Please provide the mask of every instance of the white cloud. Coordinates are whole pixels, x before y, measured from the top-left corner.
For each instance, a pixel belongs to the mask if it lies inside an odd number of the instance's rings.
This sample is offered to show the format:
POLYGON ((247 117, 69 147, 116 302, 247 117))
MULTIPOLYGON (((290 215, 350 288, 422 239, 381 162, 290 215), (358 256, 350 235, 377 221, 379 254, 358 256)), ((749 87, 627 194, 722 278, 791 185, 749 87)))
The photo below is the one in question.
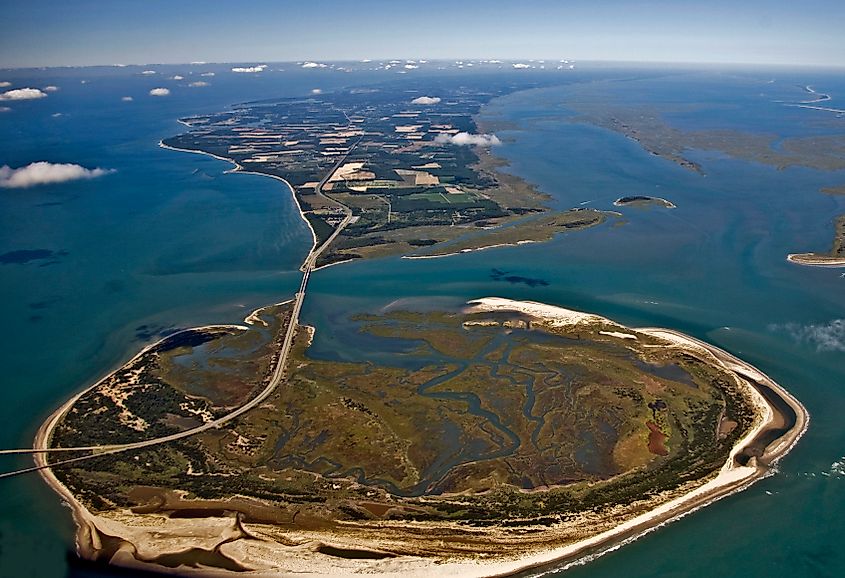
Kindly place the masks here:
POLYGON ((502 144, 500 140, 497 136, 488 134, 472 134, 465 132, 460 132, 454 135, 440 134, 435 138, 435 142, 439 144, 452 144, 460 146, 489 146, 502 144))
POLYGON ((0 84, 0 88, 3 88, 11 86, 11 82, 7 81, 1 81, 0 84))
POLYGON ((302 68, 324 68, 328 65, 322 63, 312 62, 306 62, 302 64, 302 68))
POLYGON ((47 85, 44 89, 45 92, 55 92, 59 90, 58 86, 50 85, 48 87, 47 85))
POLYGON ((47 94, 38 89, 32 88, 24 88, 22 89, 16 89, 0 93, 0 101, 19 100, 27 100, 43 98, 47 96, 47 94))
POLYGON ((114 172, 113 170, 99 168, 88 169, 77 164, 58 164, 43 161, 30 164, 24 167, 13 169, 6 165, 0 167, 0 188, 25 188, 39 185, 65 182, 75 180, 96 178, 114 172))
POLYGON ((419 66, 412 64, 405 64, 404 67, 406 69, 412 70, 414 69, 418 69, 419 67, 419 66))
POLYGON ((133 97, 129 96, 125 96, 120 99, 124 102, 131 102, 134 100, 133 97))
POLYGON ((190 87, 205 87, 210 86, 210 83, 203 81, 196 81, 189 84, 190 87))
POLYGON ((213 72, 207 72, 200 74, 200 76, 205 77, 211 77, 215 76, 215 73, 213 72))
POLYGON ((817 351, 840 351, 845 352, 845 319, 835 319, 826 324, 811 324, 803 325, 796 323, 790 323, 779 325, 770 325, 769 329, 775 331, 785 331, 796 341, 814 345, 817 351))
POLYGON ((528 64, 524 63, 515 63, 511 66, 515 69, 525 69, 532 68, 532 66, 528 64))
POLYGON ((317 88, 311 90, 311 93, 316 95, 317 94, 321 94, 323 89, 317 88))
POLYGON ((7 112, 11 111, 11 108, 3 106, 0 106, 0 113, 7 112))
POLYGON ((412 100, 410 104, 425 105, 432 105, 437 104, 441 102, 441 98, 439 97, 422 96, 412 100))
POLYGON ((237 73, 259 73, 264 71, 268 67, 264 64, 254 66, 246 67, 233 67, 230 71, 237 73))
POLYGON ((150 96, 158 96, 156 97, 167 96, 171 94, 170 90, 166 88, 158 87, 160 88, 155 88, 149 91, 150 96))
POLYGON ((143 75, 152 75, 156 74, 156 71, 152 70, 145 70, 140 73, 143 75))
POLYGON ((184 80, 184 77, 180 75, 174 75, 172 78, 172 80, 181 81, 179 80, 184 80))

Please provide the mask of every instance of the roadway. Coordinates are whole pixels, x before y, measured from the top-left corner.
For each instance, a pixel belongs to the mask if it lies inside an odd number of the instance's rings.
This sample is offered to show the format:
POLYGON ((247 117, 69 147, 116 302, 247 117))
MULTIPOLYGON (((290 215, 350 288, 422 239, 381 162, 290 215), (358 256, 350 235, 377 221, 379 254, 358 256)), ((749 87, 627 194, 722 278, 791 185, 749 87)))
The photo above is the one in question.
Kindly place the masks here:
MULTIPOLYGON (((0 450, 0 455, 35 454, 36 466, 0 473, 0 479, 7 478, 48 468, 70 464, 102 456, 151 447, 164 443, 184 439, 214 428, 218 428, 260 405, 274 392, 284 379, 288 356, 292 347, 309 279, 319 257, 354 218, 351 209, 345 205, 338 203, 344 209, 345 217, 326 240, 318 246, 316 238, 313 245, 301 267, 303 274, 299 289, 294 298, 290 318, 274 372, 266 387, 257 395, 243 405, 223 416, 196 427, 166 436, 131 443, 78 447, 50 448, 52 430, 76 402, 81 397, 99 385, 101 381, 72 397, 47 419, 38 431, 32 448, 0 450), (48 463, 46 457, 47 453, 63 453, 89 451, 91 454, 48 463)), ((319 183, 315 189, 315 193, 322 195, 322 188, 333 174, 345 161, 351 151, 358 145, 357 141, 319 183)))

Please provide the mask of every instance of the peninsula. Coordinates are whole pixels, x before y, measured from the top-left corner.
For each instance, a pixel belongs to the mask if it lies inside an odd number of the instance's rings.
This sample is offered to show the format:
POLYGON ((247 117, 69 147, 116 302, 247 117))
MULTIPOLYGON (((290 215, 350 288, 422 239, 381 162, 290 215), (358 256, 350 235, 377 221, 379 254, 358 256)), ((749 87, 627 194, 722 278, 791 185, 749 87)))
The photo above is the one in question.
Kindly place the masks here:
POLYGON ((499 163, 486 151, 501 142, 494 134, 479 133, 475 117, 484 104, 510 90, 505 86, 480 92, 444 85, 434 97, 388 85, 294 98, 247 103, 219 113, 180 119, 190 132, 161 141, 166 148, 206 154, 235 163, 235 171, 266 175, 286 181, 313 234, 315 244, 322 244, 348 214, 352 217, 347 226, 328 246, 317 261, 317 267, 357 259, 398 255, 418 256, 450 254, 499 243, 502 236, 520 241, 546 241, 558 233, 600 225, 609 213, 580 207, 567 211, 550 211, 546 203, 549 198, 519 178, 495 170, 499 163))

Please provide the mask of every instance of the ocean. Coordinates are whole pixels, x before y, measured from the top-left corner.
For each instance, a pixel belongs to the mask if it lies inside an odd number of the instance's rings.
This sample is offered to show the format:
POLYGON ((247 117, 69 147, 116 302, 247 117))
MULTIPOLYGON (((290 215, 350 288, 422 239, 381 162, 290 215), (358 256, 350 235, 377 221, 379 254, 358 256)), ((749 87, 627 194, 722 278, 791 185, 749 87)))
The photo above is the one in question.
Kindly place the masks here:
MULTIPOLYGON (((351 334, 353 313, 400 306, 454 306, 476 297, 495 296, 541 301, 600 314, 631 326, 666 326, 706 340, 753 363, 795 394, 811 413, 810 429, 771 477, 600 558, 567 571, 565 576, 835 576, 845 565, 841 542, 845 520, 845 314, 843 269, 804 268, 785 262, 787 253, 828 249, 833 234, 832 218, 845 212, 845 198, 819 193, 821 187, 845 184, 845 172, 776 168, 705 151, 687 151, 705 169, 705 177, 654 156, 619 134, 578 122, 578 113, 566 105, 575 98, 637 99, 660 107, 665 102, 689 104, 674 108, 667 120, 680 129, 732 128, 780 137, 843 134, 845 119, 833 113, 784 106, 807 98, 805 85, 832 96, 823 106, 844 108, 845 82, 840 74, 821 70, 616 68, 585 65, 567 72, 505 71, 519 87, 558 73, 561 86, 522 91, 492 102, 482 114, 501 128, 495 154, 510 162, 505 169, 539 186, 559 209, 582 205, 608 210, 619 196, 639 194, 669 198, 677 209, 622 207, 623 220, 560 236, 550 243, 481 251, 443 259, 413 260, 394 258, 336 266, 313 273, 301 320, 318 328, 311 354, 329 358, 360 359, 351 334), (548 283, 530 285, 493 279, 493 268, 548 283)), ((176 328, 238 321, 257 306, 289 298, 299 284, 298 267, 311 243, 288 191, 278 181, 254 175, 225 175, 231 165, 211 158, 160 149, 159 140, 183 131, 177 117, 221 110, 234 103, 373 83, 402 77, 383 71, 296 70, 293 65, 272 65, 261 74, 236 74, 221 65, 151 67, 157 74, 145 75, 136 67, 0 71, 0 80, 23 86, 60 88, 42 100, 5 103, 12 110, 0 113, 0 164, 15 167, 42 160, 115 170, 97 179, 23 189, 0 189, 0 255, 12 254, 0 263, 0 315, 11 329, 0 352, 0 447, 28 447, 40 422, 71 394, 115 368, 145 344, 176 328), (149 89, 169 86, 170 96, 151 97, 149 89), (187 87, 200 77, 211 86, 187 87)), ((74 528, 68 511, 35 475, 0 481, 0 576, 109 576, 111 571, 68 565, 74 528)), ((3 471, 30 465, 30 458, 1 458, 3 471)), ((420 70, 432 78, 483 73, 420 70)))

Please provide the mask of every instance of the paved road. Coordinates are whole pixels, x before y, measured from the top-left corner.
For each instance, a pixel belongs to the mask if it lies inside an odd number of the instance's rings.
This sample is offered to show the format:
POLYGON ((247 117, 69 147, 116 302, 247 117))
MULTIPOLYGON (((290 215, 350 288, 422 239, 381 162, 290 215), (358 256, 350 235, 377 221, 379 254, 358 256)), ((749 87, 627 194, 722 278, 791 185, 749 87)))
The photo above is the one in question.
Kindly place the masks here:
MULTIPOLYGON (((330 236, 321 245, 312 247, 301 268, 303 275, 299 289, 293 301, 293 307, 277 363, 272 376, 266 387, 256 396, 246 403, 228 414, 194 428, 166 436, 132 443, 68 448, 49 448, 50 434, 54 426, 83 394, 88 392, 91 388, 73 397, 51 416, 39 432, 33 448, 0 450, 0 455, 25 454, 40 454, 42 458, 36 460, 36 466, 17 470, 0 474, 0 479, 6 478, 43 469, 82 461, 105 455, 146 448, 190 437, 213 428, 217 428, 251 410, 265 401, 275 390, 283 380, 288 356, 292 347, 301 310, 305 298, 308 281, 319 257, 342 231, 354 219, 351 209, 342 204, 346 215, 330 236), (91 454, 54 462, 49 464, 43 454, 54 453, 81 452, 90 450, 91 454)), ((319 183, 315 190, 316 194, 322 194, 322 188, 331 176, 341 165, 358 143, 356 142, 319 183)))

